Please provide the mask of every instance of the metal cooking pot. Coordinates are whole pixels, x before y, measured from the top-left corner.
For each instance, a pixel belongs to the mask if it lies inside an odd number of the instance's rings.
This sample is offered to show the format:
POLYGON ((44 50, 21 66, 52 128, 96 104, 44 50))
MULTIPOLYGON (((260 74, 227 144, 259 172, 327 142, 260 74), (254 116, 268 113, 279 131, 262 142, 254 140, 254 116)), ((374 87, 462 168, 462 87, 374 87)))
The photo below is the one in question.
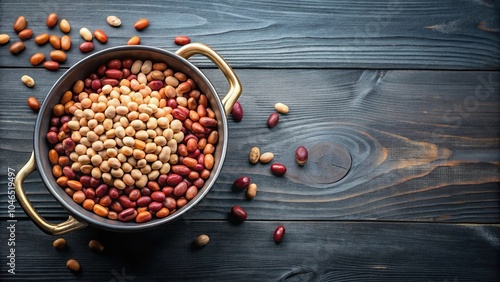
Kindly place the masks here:
POLYGON ((39 112, 34 131, 34 150, 28 162, 18 173, 15 180, 15 189, 17 200, 26 213, 39 228, 50 235, 59 235, 85 227, 89 224, 102 229, 121 232, 130 231, 142 231, 165 225, 178 219, 200 202, 207 194, 214 184, 222 168, 226 153, 228 138, 227 116, 241 94, 242 88, 238 78, 232 69, 216 52, 206 45, 198 43, 192 43, 182 47, 175 53, 152 47, 144 46, 122 46, 110 48, 97 52, 83 59, 70 68, 59 78, 46 97, 39 112), (99 66, 113 59, 124 59, 126 58, 148 60, 155 62, 163 62, 173 69, 184 73, 195 81, 200 91, 206 95, 218 121, 218 127, 219 137, 214 154, 215 163, 210 176, 194 198, 184 206, 165 218, 155 219, 145 223, 125 222, 104 218, 86 210, 74 201, 56 182, 48 157, 49 148, 45 136, 49 129, 49 121, 51 117, 52 109, 60 100, 65 91, 69 90, 77 80, 85 78, 91 73, 96 71, 99 66), (51 223, 40 216, 30 202, 23 188, 23 182, 30 173, 36 169, 39 170, 41 178, 50 192, 57 200, 70 214, 69 218, 61 223, 51 223), (229 90, 222 101, 211 83, 203 73, 186 59, 196 54, 200 54, 207 57, 218 66, 229 82, 229 90))

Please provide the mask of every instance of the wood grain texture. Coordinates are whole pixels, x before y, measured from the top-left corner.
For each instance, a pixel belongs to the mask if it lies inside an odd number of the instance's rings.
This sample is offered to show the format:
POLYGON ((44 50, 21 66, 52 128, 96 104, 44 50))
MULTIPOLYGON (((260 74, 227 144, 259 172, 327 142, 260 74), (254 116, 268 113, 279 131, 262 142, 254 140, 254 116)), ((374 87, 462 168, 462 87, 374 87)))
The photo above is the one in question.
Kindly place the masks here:
MULTIPOLYGON (((240 225, 232 225, 223 221, 180 221, 165 228, 139 234, 124 234, 104 232, 89 227, 64 236, 68 246, 58 252, 51 245, 55 238, 41 233, 31 222, 19 221, 16 225, 16 276, 2 270, 0 277, 1 281, 20 280, 67 281, 71 280, 96 281, 329 281, 499 281, 500 228, 496 226, 476 226, 460 225, 373 223, 351 222, 338 223, 326 222, 288 222, 284 224, 286 231, 283 241, 276 245, 272 238, 273 230, 283 222, 245 222, 240 225), (201 233, 210 236, 210 243, 201 249, 191 247, 192 240, 201 233), (64 264, 70 257, 80 261, 81 271, 75 275, 64 264), (104 243, 104 252, 95 254, 88 247, 88 241, 96 239, 104 243)), ((0 226, 5 231, 7 225, 3 221, 0 226)))
MULTIPOLYGON (((248 210, 250 220, 379 220, 498 223, 500 219, 499 191, 500 121, 499 80, 500 74, 496 72, 309 70, 266 70, 242 69, 237 72, 243 84, 244 92, 240 99, 245 115, 242 122, 236 123, 229 117, 229 147, 223 170, 212 191, 189 215, 190 219, 224 219, 232 205, 241 204, 248 210), (352 157, 352 167, 342 180, 332 183, 322 183, 313 181, 318 172, 328 168, 329 163, 309 162, 303 168, 295 164, 294 151, 297 146, 304 145, 310 150, 324 143, 343 145, 352 157), (250 165, 247 160, 251 146, 259 146, 262 152, 270 151, 276 154, 275 161, 286 164, 288 171, 284 177, 272 176, 268 165, 250 165), (243 193, 236 193, 231 190, 232 182, 241 175, 248 175, 259 187, 257 198, 247 202, 243 193), (279 124, 273 129, 267 128, 266 121, 276 102, 286 103, 290 108, 290 113, 281 116, 279 124)), ((40 70, 30 70, 38 84, 30 90, 17 82, 25 70, 2 69, 0 75, 7 82, 5 94, 0 97, 0 105, 2 109, 0 167, 1 185, 6 185, 7 166, 19 170, 32 150, 33 129, 36 116, 26 105, 26 96, 33 95, 42 100, 58 74, 40 70)), ((65 213, 46 190, 38 176, 34 174, 27 179, 26 187, 35 206, 46 216, 54 218, 66 217, 65 213)), ((222 95, 228 84, 219 71, 211 69, 203 69, 222 95)), ((1 193, 0 208, 6 208, 5 193, 1 193)))
MULTIPOLYGON (((83 40, 78 33, 79 28, 102 29, 109 35, 109 41, 104 45, 95 41, 95 50, 125 44, 132 35, 140 35, 142 44, 164 48, 171 51, 179 49, 172 41, 176 35, 188 35, 195 41, 211 45, 236 68, 352 68, 375 69, 500 69, 500 24, 499 20, 500 6, 497 2, 484 0, 470 1, 414 1, 410 2, 394 0, 360 1, 217 1, 213 3, 193 1, 171 1, 167 3, 150 0, 137 2, 106 2, 91 0, 67 5, 67 1, 25 1, 19 6, 17 1, 8 0, 0 2, 0 32, 11 35, 11 42, 15 42, 17 37, 11 26, 18 15, 28 15, 28 27, 33 29, 35 34, 47 33, 63 35, 57 27, 50 30, 45 26, 45 18, 49 13, 58 12, 60 19, 66 18, 72 26, 71 36, 73 45, 64 67, 70 66, 85 56, 79 52, 78 47, 83 40), (133 27, 134 22, 141 17, 149 18, 151 25, 146 29, 138 33, 133 27), (121 27, 113 28, 104 21, 111 14, 119 16, 123 22, 121 27)), ((43 52, 47 57, 52 48, 48 45, 40 47, 29 39, 25 52, 13 57, 8 50, 8 45, 0 46, 0 66, 29 67, 29 57, 36 52, 43 52)), ((195 58, 198 65, 206 67, 213 66, 207 60, 195 58)))

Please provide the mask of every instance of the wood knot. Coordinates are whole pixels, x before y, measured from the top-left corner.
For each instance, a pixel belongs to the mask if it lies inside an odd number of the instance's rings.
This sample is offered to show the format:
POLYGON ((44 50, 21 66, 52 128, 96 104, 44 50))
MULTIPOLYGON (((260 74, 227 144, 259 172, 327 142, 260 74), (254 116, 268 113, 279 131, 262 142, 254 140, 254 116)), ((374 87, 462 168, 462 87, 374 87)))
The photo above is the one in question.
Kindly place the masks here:
POLYGON ((326 142, 324 143, 319 143, 309 150, 309 159, 307 165, 303 168, 307 168, 306 174, 309 179, 317 183, 326 184, 337 182, 346 176, 350 169, 352 164, 352 159, 347 149, 342 144, 326 142))

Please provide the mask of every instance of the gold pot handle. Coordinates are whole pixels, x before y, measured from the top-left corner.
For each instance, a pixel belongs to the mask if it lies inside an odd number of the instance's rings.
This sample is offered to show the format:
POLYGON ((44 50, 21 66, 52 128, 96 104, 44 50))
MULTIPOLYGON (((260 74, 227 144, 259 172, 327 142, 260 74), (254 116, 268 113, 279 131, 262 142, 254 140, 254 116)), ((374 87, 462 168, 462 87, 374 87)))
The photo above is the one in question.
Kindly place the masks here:
POLYGON ((46 233, 52 235, 60 235, 68 232, 86 227, 88 223, 81 222, 71 216, 65 221, 61 223, 55 224, 49 222, 40 216, 36 210, 32 205, 27 197, 26 193, 24 192, 23 183, 27 176, 33 172, 36 168, 36 164, 35 159, 33 151, 29 160, 23 168, 17 174, 14 182, 15 188, 16 197, 19 203, 23 209, 26 213, 39 228, 46 233))
POLYGON ((204 44, 198 43, 190 43, 180 48, 176 53, 178 55, 186 59, 194 55, 199 54, 203 55, 210 59, 214 63, 218 66, 225 76, 229 83, 229 90, 222 100, 222 104, 223 104, 226 115, 230 114, 234 104, 240 96, 242 91, 242 87, 240 82, 234 71, 221 56, 208 46, 204 44))

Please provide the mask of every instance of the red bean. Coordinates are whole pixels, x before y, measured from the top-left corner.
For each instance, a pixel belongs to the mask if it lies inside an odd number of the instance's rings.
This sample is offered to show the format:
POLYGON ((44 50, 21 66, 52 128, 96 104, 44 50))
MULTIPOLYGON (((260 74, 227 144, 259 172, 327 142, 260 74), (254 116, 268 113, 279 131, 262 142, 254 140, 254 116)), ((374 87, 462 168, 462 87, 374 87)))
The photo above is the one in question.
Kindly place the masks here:
POLYGON ((165 201, 165 194, 163 192, 159 191, 156 191, 151 194, 151 197, 154 201, 161 202, 165 201))
POLYGON ((275 163, 271 165, 271 170, 274 175, 281 176, 285 174, 287 170, 285 166, 285 165, 279 163, 275 163))
POLYGON ((179 197, 183 196, 186 192, 187 188, 188 190, 188 184, 187 186, 186 182, 183 181, 176 185, 173 192, 175 196, 179 197))
POLYGON ((307 162, 308 158, 308 153, 307 149, 303 146, 298 146, 295 152, 295 155, 296 161, 299 165, 303 165, 307 162))
POLYGON ((269 128, 272 128, 276 126, 279 120, 279 115, 275 112, 273 112, 269 117, 267 121, 267 124, 269 128))
POLYGON ((250 178, 247 176, 242 176, 238 178, 233 182, 233 189, 239 191, 245 190, 250 184, 250 178))
POLYGON ((278 226, 275 230, 273 236, 273 240, 274 238, 275 243, 278 243, 277 244, 281 242, 284 236, 285 232, 285 228, 282 226, 278 226))
POLYGON ((234 120, 238 122, 242 120, 243 116, 243 109, 241 105, 237 100, 233 106, 231 113, 233 117, 234 120))
POLYGON ((137 201, 137 206, 141 207, 148 206, 152 201, 151 197, 147 196, 141 196, 137 201))
POLYGON ((247 218, 247 214, 245 210, 240 206, 233 206, 231 209, 231 215, 233 216, 234 220, 241 222, 246 220, 247 218))
POLYGON ((118 220, 125 222, 131 221, 135 219, 138 214, 137 210, 133 208, 128 208, 118 213, 118 220))
POLYGON ((122 195, 118 197, 118 200, 123 207, 128 208, 135 208, 136 206, 136 202, 131 201, 126 195, 122 195))

